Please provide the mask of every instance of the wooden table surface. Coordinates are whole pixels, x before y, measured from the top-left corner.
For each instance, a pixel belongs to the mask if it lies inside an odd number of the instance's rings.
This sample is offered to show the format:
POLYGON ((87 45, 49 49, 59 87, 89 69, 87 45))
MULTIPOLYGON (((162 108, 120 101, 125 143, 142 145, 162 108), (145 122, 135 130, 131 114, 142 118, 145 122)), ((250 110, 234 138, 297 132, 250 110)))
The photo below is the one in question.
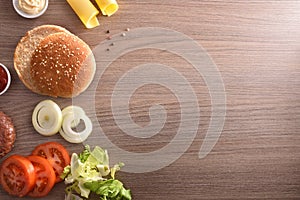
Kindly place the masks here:
MULTIPOLYGON (((147 126, 150 121, 149 114, 150 106, 158 103, 165 107, 167 114, 167 120, 162 130, 151 138, 136 138, 125 133, 118 127, 112 114, 111 101, 114 86, 120 78, 135 66, 147 63, 161 63, 181 72, 194 90, 200 110, 200 120, 196 135, 191 144, 179 159, 158 170, 142 173, 120 172, 118 176, 132 192, 134 200, 162 199, 178 200, 183 199, 300 199, 300 49, 300 1, 296 0, 252 0, 248 1, 236 0, 227 1, 223 0, 174 0, 170 1, 148 0, 119 0, 120 10, 111 17, 98 16, 101 25, 93 29, 86 29, 65 1, 59 0, 50 0, 48 10, 42 17, 30 20, 22 18, 14 11, 11 1, 0 1, 0 62, 7 65, 12 75, 12 83, 7 93, 0 97, 0 109, 13 119, 17 132, 17 138, 13 151, 8 155, 17 154, 28 155, 37 144, 49 141, 58 141, 65 145, 69 151, 79 153, 82 149, 82 144, 69 144, 58 135, 46 138, 36 133, 31 125, 31 114, 35 105, 48 97, 35 94, 28 90, 19 79, 13 67, 13 54, 18 41, 29 30, 41 24, 54 24, 63 26, 81 38, 94 49, 110 35, 119 35, 124 32, 128 34, 140 27, 158 27, 176 31, 188 36, 204 48, 219 70, 224 85, 226 97, 226 115, 224 127, 217 143, 206 157, 199 159, 198 154, 210 125, 212 114, 212 104, 211 97, 205 78, 192 68, 190 64, 171 52, 157 49, 140 49, 121 55, 106 69, 96 88, 94 99, 94 110, 89 108, 90 96, 83 94, 81 98, 86 106, 88 115, 96 115, 94 122, 99 123, 106 136, 117 146, 129 152, 144 153, 160 150, 174 138, 181 122, 181 107, 189 106, 189 102, 179 102, 177 96, 167 87, 157 84, 147 84, 137 89, 130 99, 129 106, 121 103, 117 106, 128 106, 133 122, 142 127, 147 126), (131 28, 127 33, 126 28, 131 28)), ((64 182, 55 186, 45 200, 64 199, 64 182)), ((50 98, 63 107, 72 104, 72 99, 50 98)), ((0 189, 0 200, 15 199, 0 189)), ((109 152, 113 151, 112 147, 103 145, 109 152)), ((140 164, 147 168, 147 159, 140 164)), ((125 107, 121 115, 128 112, 125 107)), ((158 155, 157 162, 163 162, 158 155)), ((170 76, 170 82, 176 78, 170 76)), ((93 140, 97 144, 97 138, 93 140)))

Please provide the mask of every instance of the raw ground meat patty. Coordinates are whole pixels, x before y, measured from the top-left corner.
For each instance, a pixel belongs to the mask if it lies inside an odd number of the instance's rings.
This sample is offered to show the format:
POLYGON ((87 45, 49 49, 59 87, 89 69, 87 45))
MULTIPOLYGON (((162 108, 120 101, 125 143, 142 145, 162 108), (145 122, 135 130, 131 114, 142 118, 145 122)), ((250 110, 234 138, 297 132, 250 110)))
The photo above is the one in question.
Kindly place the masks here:
POLYGON ((0 111, 0 158, 4 157, 5 155, 11 151, 15 141, 16 137, 15 129, 12 121, 10 117, 7 116, 7 115, 0 111))

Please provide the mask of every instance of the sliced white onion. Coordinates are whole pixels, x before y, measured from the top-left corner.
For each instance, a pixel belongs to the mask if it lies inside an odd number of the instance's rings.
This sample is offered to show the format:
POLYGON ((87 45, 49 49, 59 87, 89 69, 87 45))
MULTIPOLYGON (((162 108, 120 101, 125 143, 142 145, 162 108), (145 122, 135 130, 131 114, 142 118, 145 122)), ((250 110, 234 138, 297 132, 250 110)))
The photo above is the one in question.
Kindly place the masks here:
MULTIPOLYGON (((71 105, 72 106, 69 106, 63 109, 62 112, 63 120, 67 114, 71 114, 75 113, 73 114, 77 116, 85 115, 85 111, 80 107, 79 106, 75 106, 71 105)), ((74 120, 71 124, 71 128, 74 128, 79 125, 80 121, 80 119, 78 118, 74 118, 74 120)))
POLYGON ((92 123, 90 119, 85 115, 85 113, 82 108, 81 108, 77 106, 69 106, 63 110, 63 119, 61 128, 59 131, 62 137, 66 140, 71 143, 80 143, 86 140, 91 133, 92 131, 92 123), (81 120, 84 122, 85 128, 82 132, 76 132, 72 129, 79 125, 81 120))
POLYGON ((58 105, 54 102, 50 100, 44 100, 39 103, 35 108, 32 115, 32 122, 34 127, 36 131, 42 135, 46 136, 50 136, 56 134, 59 130, 61 126, 62 120, 62 114, 61 110, 58 105))

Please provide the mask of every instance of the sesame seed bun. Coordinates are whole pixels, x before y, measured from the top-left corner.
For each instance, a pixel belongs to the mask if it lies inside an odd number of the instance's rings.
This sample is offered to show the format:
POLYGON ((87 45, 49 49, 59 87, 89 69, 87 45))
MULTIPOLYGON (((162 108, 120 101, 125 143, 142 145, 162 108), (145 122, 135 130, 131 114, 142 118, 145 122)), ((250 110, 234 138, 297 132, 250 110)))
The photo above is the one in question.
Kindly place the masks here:
POLYGON ((67 97, 65 98, 76 96, 85 90, 91 82, 95 72, 95 63, 94 58, 90 49, 83 41, 74 35, 61 32, 59 33, 52 34, 43 39, 32 55, 31 64, 31 76, 36 87, 42 95, 43 94, 52 96, 67 97))
POLYGON ((32 79, 30 75, 31 58, 33 53, 35 49, 39 44, 41 40, 42 40, 47 36, 54 33, 63 32, 70 32, 65 29, 59 26, 51 25, 43 25, 35 28, 27 32, 25 36, 21 38, 15 50, 14 57, 14 67, 19 77, 26 87, 33 91, 34 92, 38 92, 33 84, 32 79))
POLYGON ((14 62, 16 70, 24 85, 34 92, 40 94, 55 97, 60 97, 69 98, 74 97, 85 91, 91 82, 94 76, 96 67, 95 60, 91 50, 87 44, 79 38, 62 27, 50 25, 43 25, 45 26, 38 27, 27 33, 21 40, 16 48, 14 62))

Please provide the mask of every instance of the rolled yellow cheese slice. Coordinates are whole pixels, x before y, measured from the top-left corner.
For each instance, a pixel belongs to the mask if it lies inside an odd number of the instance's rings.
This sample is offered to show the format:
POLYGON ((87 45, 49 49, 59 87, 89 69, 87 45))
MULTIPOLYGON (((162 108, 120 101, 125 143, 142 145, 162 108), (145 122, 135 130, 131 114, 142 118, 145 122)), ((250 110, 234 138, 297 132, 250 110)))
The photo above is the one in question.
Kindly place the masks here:
POLYGON ((87 28, 93 28, 99 25, 99 23, 97 17, 96 17, 99 13, 99 12, 92 3, 88 0, 67 0, 67 1, 74 11, 75 12, 86 27, 87 28))
POLYGON ((119 7, 116 0, 96 0, 96 2, 100 9, 103 15, 111 16, 112 15, 117 11, 119 7))

